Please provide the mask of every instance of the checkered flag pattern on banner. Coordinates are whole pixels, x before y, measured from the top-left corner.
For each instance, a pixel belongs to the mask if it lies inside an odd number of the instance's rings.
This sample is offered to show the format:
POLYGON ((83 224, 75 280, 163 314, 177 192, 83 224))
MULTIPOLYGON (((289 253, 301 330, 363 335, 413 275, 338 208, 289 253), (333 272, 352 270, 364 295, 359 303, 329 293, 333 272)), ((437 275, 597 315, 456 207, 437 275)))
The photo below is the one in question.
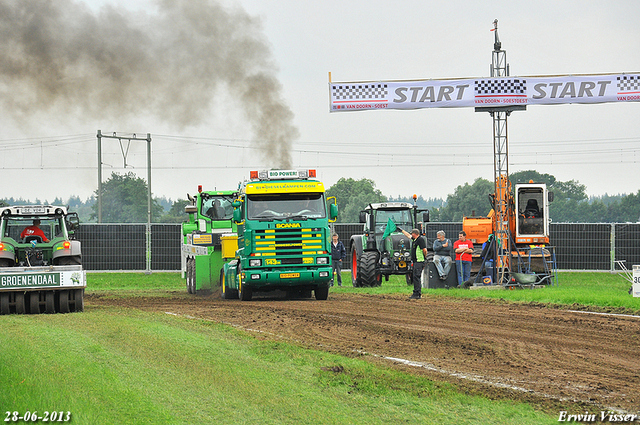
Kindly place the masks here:
POLYGON ((362 100, 385 99, 388 94, 387 84, 379 83, 374 84, 365 84, 343 85, 332 85, 332 95, 334 100, 362 100))
POLYGON ((476 80, 474 85, 475 95, 526 95, 526 80, 520 79, 490 79, 488 80, 476 80))
POLYGON ((617 85, 619 92, 632 91, 640 91, 640 75, 625 75, 623 76, 617 76, 617 85))

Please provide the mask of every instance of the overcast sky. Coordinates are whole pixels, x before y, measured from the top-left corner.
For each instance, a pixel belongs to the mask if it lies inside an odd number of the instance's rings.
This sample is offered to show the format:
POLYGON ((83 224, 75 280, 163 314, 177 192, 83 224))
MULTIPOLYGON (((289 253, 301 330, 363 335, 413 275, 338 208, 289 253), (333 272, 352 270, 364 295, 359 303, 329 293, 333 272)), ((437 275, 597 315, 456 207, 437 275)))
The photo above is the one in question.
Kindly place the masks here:
MULTIPOLYGON (((475 113, 473 108, 365 111, 329 113, 329 71, 334 82, 489 77, 495 18, 499 20, 499 33, 512 76, 527 76, 640 72, 640 57, 638 53, 640 2, 630 1, 381 1, 227 0, 219 2, 186 0, 187 8, 163 7, 153 0, 55 0, 56 8, 32 14, 21 6, 16 29, 5 17, 0 34, 21 33, 49 42, 47 49, 25 49, 31 56, 47 52, 48 59, 63 58, 49 71, 46 61, 11 59, 12 66, 0 65, 0 178, 4 183, 0 196, 53 201, 54 197, 89 197, 97 187, 97 129, 108 135, 151 137, 153 195, 183 199, 201 183, 205 189, 234 189, 254 169, 275 167, 288 163, 294 168, 315 168, 328 188, 340 178, 370 178, 386 196, 447 197, 458 186, 480 177, 493 180, 492 118, 486 113, 475 113), (264 94, 251 76, 254 72, 266 77, 270 89, 264 94), (39 20, 53 19, 48 31, 34 31, 39 20), (74 63, 86 51, 97 52, 90 62, 74 63), (82 43, 68 41, 86 30, 82 43), (66 69, 60 62, 76 64, 66 69)), ((512 113, 509 120, 509 172, 532 169, 586 185, 588 195, 635 193, 640 189, 640 102, 620 104, 529 106, 526 111, 512 113)), ((132 171, 146 179, 147 142, 102 139, 103 176, 132 171)), ((16 9, 16 4, 43 4, 32 0, 0 0, 2 8, 16 9)))

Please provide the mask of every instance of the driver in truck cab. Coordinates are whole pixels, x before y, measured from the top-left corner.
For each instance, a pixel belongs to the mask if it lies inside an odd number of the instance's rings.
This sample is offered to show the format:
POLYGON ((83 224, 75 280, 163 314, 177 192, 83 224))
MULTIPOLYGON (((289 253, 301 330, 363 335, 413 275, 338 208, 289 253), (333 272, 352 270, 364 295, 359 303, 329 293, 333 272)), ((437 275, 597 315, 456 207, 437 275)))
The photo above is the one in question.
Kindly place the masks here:
POLYGON ((24 240, 26 237, 33 236, 40 236, 43 242, 49 242, 44 233, 40 227, 40 220, 34 218, 33 225, 25 228, 20 234, 20 238, 24 240))

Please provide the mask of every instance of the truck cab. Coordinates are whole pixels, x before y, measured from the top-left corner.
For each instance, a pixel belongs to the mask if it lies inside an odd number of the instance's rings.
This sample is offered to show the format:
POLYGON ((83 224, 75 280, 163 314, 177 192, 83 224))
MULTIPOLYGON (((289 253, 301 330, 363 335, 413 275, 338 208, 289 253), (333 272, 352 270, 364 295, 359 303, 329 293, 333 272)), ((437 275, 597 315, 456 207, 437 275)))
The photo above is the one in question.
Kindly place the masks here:
POLYGON ((237 192, 232 190, 222 191, 204 191, 200 184, 196 196, 187 195, 191 203, 185 206, 185 212, 188 216, 188 221, 182 223, 181 265, 182 277, 186 279, 187 292, 194 295, 199 291, 211 291, 218 286, 221 280, 221 270, 224 263, 234 257, 237 246, 236 226, 233 222, 233 203, 237 196, 237 192))
POLYGON ((245 181, 240 188, 238 198, 234 203, 234 221, 237 226, 238 250, 234 260, 224 266, 224 281, 221 288, 223 298, 239 297, 243 300, 251 300, 253 292, 265 292, 277 290, 296 292, 309 297, 314 290, 316 299, 327 299, 332 274, 330 248, 331 237, 329 223, 337 218, 337 204, 331 203, 328 207, 323 183, 315 180, 315 170, 265 170, 251 172, 249 181, 245 181))

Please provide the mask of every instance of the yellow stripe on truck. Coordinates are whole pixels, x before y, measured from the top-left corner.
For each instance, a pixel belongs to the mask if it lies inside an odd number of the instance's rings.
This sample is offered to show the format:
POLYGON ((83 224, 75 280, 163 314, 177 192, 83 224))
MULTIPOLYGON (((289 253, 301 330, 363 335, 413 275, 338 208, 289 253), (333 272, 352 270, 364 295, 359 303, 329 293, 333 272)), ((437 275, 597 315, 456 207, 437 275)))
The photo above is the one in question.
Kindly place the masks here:
POLYGON ((248 183, 245 188, 245 194, 258 194, 281 193, 324 193, 325 191, 323 183, 319 182, 302 181, 298 182, 262 182, 248 183))

